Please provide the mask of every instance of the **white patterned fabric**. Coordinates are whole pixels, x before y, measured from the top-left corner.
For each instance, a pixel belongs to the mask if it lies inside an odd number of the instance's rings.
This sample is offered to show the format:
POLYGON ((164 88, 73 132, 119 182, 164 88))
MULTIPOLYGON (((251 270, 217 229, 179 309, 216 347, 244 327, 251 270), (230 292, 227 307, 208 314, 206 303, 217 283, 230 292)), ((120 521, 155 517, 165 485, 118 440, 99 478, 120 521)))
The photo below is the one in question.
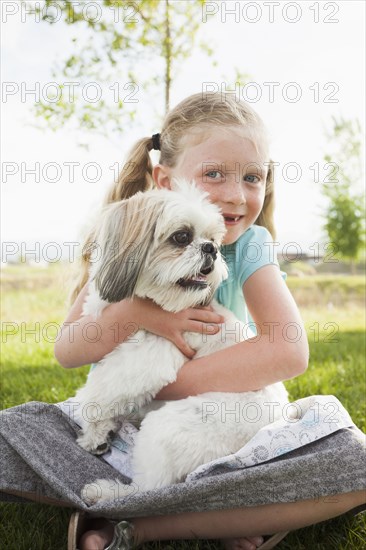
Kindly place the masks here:
POLYGON ((336 431, 355 425, 347 411, 336 397, 318 395, 298 400, 283 411, 283 418, 260 429, 254 437, 242 448, 234 454, 212 461, 199 467, 193 472, 187 476, 187 481, 192 481, 211 474, 220 467, 221 473, 224 469, 229 470, 246 468, 271 460, 329 435, 336 431), (290 418, 290 410, 292 406, 298 413, 298 418, 294 419, 290 418))

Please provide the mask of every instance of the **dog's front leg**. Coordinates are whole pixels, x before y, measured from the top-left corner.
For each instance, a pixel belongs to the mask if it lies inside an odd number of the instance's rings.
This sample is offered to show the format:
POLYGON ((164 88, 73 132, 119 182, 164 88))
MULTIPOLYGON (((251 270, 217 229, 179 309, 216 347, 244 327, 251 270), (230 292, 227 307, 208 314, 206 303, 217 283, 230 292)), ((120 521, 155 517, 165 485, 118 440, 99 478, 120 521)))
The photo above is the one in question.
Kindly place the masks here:
POLYGON ((80 404, 80 411, 83 418, 83 434, 79 437, 78 442, 84 449, 95 454, 102 454, 108 450, 110 442, 110 432, 117 432, 117 423, 132 414, 139 417, 140 409, 142 418, 146 413, 141 409, 149 404, 158 391, 167 384, 173 382, 180 367, 184 362, 184 356, 171 342, 149 333, 140 330, 135 336, 135 340, 119 346, 104 358, 90 373, 85 386, 78 391, 74 400, 80 404))

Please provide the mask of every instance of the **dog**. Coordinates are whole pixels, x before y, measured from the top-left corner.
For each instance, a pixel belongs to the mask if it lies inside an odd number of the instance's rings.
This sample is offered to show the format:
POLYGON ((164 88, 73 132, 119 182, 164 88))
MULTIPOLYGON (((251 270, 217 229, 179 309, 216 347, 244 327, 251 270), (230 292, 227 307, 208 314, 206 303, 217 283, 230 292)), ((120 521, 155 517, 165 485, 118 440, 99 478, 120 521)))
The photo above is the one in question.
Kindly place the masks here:
MULTIPOLYGON (((83 421, 82 432, 77 441, 80 446, 93 454, 102 454, 108 450, 111 438, 118 429, 132 402, 142 420, 133 451, 134 483, 143 491, 164 487, 181 481, 199 465, 237 451, 262 427, 278 419, 283 407, 267 407, 272 403, 283 406, 288 403, 288 396, 283 383, 277 383, 256 391, 241 393, 227 393, 211 392, 176 401, 152 401, 161 388, 176 380, 177 373, 187 359, 171 341, 143 330, 139 331, 104 357, 90 373, 86 383, 75 395, 81 411, 88 410, 87 419, 83 421)), ((217 206, 209 202, 208 195, 197 188, 193 181, 175 180, 172 190, 153 190, 138 193, 128 199, 110 205, 105 209, 96 233, 99 253, 91 267, 89 290, 83 309, 83 315, 92 314, 97 319, 104 307, 111 303, 136 296, 150 299, 167 311, 178 312, 186 308, 211 305, 225 320, 221 331, 214 335, 185 333, 186 342, 196 351, 195 358, 205 356, 253 336, 246 325, 237 319, 234 314, 212 299, 215 291, 228 275, 228 269, 219 249, 226 231, 224 220, 217 206)), ((120 481, 100 480, 83 488, 82 495, 87 504, 112 498, 125 487, 120 481)))

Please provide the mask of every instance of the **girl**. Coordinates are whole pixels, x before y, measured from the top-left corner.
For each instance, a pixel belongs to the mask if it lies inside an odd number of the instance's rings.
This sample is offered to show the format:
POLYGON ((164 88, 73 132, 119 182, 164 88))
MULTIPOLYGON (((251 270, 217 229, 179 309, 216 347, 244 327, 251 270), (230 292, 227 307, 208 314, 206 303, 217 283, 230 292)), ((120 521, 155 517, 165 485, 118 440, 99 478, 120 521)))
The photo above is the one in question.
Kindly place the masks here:
MULTIPOLYGON (((211 391, 240 392, 255 390, 272 383, 292 378, 304 372, 308 362, 308 345, 305 331, 297 308, 284 282, 273 254, 273 176, 265 130, 259 117, 249 106, 230 96, 196 94, 183 101, 167 115, 160 134, 140 140, 133 149, 117 183, 109 193, 106 202, 121 200, 154 186, 170 188, 172 179, 180 176, 196 182, 222 211, 227 230, 222 251, 229 267, 230 277, 218 289, 217 298, 246 322, 253 319, 259 336, 197 360, 184 340, 184 332, 191 331, 207 334, 219 331, 222 320, 211 308, 193 308, 174 314, 163 311, 151 301, 141 299, 127 300, 108 306, 98 320, 102 336, 96 343, 86 342, 82 330, 92 319, 80 316, 87 291, 89 256, 85 254, 82 274, 74 294, 74 302, 55 348, 56 359, 66 368, 97 362, 131 334, 131 326, 142 328, 171 340, 189 359, 180 370, 176 381, 162 389, 155 399, 174 400, 211 391), (153 168, 149 153, 152 148, 160 150, 159 163, 153 168), (296 334, 284 333, 284 327, 292 327, 296 334), (119 327, 119 339, 115 334, 116 320, 119 327)), ((129 548, 136 544, 155 540, 205 538, 222 538, 227 549, 273 548, 276 539, 263 543, 263 535, 289 531, 337 516, 365 502, 361 441, 358 432, 350 432, 340 438, 339 433, 291 454, 291 460, 269 461, 264 477, 259 466, 252 469, 255 480, 240 501, 229 490, 224 510, 217 505, 192 507, 197 511, 132 518, 116 526, 105 520, 91 521, 77 541, 79 550, 94 550, 106 548, 129 548), (328 476, 329 462, 344 473, 348 469, 344 461, 349 451, 354 458, 348 477, 328 476), (288 490, 289 479, 296 480, 297 493, 288 490)), ((71 524, 70 537, 83 530, 78 513, 71 524)), ((87 242, 94 241, 92 233, 87 242)))
MULTIPOLYGON (((56 357, 64 367, 74 367, 99 360, 129 335, 124 328, 129 322, 173 341, 190 360, 181 369, 175 383, 165 386, 156 399, 181 399, 191 395, 218 390, 226 392, 255 390, 269 384, 297 376, 306 370, 308 359, 308 345, 304 328, 296 306, 284 282, 269 245, 274 234, 273 221, 273 177, 264 127, 257 114, 248 106, 229 96, 223 98, 218 94, 196 94, 182 102, 168 114, 160 135, 140 140, 133 149, 116 185, 109 194, 107 202, 123 199, 153 186, 170 188, 172 178, 181 176, 196 182, 222 211, 227 229, 223 250, 230 269, 230 277, 219 290, 217 298, 246 322, 251 314, 261 338, 254 343, 247 341, 207 357, 195 360, 193 351, 185 344, 184 331, 217 332, 221 318, 208 308, 189 309, 178 314, 167 313, 148 300, 123 301, 105 308, 100 321, 103 337, 96 345, 82 341, 83 326, 91 320, 87 317, 81 318, 81 309, 86 293, 88 258, 85 257, 84 272, 75 293, 76 300, 65 323, 79 322, 73 344, 69 342, 67 325, 55 349, 56 357), (300 331, 301 338, 283 339, 283 326, 292 322, 300 331), (259 259, 244 262, 245 250, 249 253, 250 245, 260 250, 259 259), (122 330, 117 343, 108 328, 116 319, 122 330), (159 164, 153 167, 148 153, 152 148, 160 150, 159 164)), ((331 517, 363 502, 362 491, 341 495, 331 504, 321 503, 315 508, 310 500, 288 504, 270 504, 266 506, 131 520, 136 542, 161 539, 220 537, 225 538, 227 547, 256 548, 263 540, 252 535, 267 534, 280 530, 292 529, 331 517)), ((86 532, 82 539, 80 548, 101 548, 110 543, 111 528, 98 532, 86 532)))

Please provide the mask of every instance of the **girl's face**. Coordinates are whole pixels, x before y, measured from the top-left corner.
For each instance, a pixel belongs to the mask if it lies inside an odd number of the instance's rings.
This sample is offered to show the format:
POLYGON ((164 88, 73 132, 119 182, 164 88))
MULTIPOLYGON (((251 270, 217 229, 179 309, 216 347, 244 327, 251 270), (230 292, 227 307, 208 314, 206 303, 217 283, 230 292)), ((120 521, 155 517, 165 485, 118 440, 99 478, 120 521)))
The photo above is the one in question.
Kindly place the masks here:
POLYGON ((183 177, 189 180, 194 179, 198 187, 205 191, 209 194, 211 202, 219 207, 224 217, 227 231, 224 240, 224 244, 232 244, 255 222, 263 206, 268 166, 256 150, 253 143, 236 130, 230 130, 226 128, 210 134, 204 139, 198 143, 192 139, 187 139, 186 145, 175 167, 170 169, 159 164, 154 170, 154 176, 158 186, 170 187, 170 179, 176 177, 183 177))

